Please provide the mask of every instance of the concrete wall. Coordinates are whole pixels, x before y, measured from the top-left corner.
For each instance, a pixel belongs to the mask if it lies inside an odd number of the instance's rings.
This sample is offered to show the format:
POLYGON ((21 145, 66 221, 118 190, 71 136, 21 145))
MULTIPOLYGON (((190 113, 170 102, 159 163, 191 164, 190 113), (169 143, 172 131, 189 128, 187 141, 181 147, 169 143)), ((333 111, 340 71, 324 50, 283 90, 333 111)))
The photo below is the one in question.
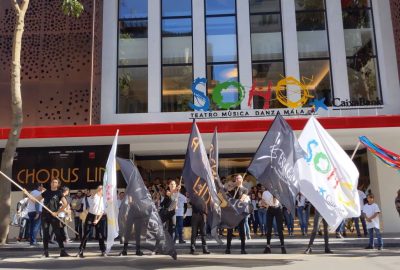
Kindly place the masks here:
MULTIPOLYGON (((369 153, 368 154, 368 161, 370 173, 371 187, 372 193, 375 195, 375 199, 381 210, 381 225, 384 232, 400 232, 400 219, 395 207, 394 201, 398 191, 400 188, 400 174, 395 170, 389 167, 369 153)), ((396 138, 388 132, 388 136, 374 136, 368 138, 393 152, 400 153, 400 147, 396 138)))

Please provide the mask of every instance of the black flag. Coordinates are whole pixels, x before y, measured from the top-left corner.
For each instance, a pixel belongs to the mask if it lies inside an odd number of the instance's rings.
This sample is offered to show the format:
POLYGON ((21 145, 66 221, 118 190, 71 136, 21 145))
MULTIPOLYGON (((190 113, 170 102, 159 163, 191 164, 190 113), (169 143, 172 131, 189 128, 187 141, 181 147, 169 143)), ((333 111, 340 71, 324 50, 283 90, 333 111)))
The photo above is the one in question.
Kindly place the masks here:
MULTIPOLYGON (((220 225, 222 227, 230 228, 234 228, 248 215, 250 211, 248 203, 242 202, 240 200, 229 197, 226 195, 226 191, 219 177, 218 171, 219 165, 219 149, 218 144, 217 129, 215 129, 210 148, 209 157, 211 167, 214 178, 217 194, 220 202, 221 214, 220 219, 212 219, 216 222, 219 221, 218 225, 212 224, 211 228, 213 229, 220 225)), ((216 238, 213 234, 217 232, 212 230, 212 233, 215 239, 216 238)))
POLYGON ((295 200, 296 196, 299 191, 297 170, 295 168, 295 164, 298 159, 304 157, 305 153, 300 146, 296 137, 292 129, 279 113, 275 118, 269 130, 263 139, 257 150, 248 170, 257 180, 257 181, 263 185, 284 205, 292 212, 295 207, 295 200))
POLYGON ((136 240, 145 239, 145 243, 140 245, 158 253, 172 256, 175 260, 177 255, 174 244, 170 235, 164 228, 156 207, 149 192, 144 183, 139 171, 131 160, 116 158, 119 164, 124 178, 127 183, 125 197, 121 205, 119 213, 119 222, 120 236, 125 244, 130 240, 136 240))
MULTIPOLYGON (((219 219, 221 214, 220 213, 219 200, 217 195, 211 168, 203 142, 199 131, 195 122, 193 122, 192 129, 188 144, 182 176, 185 184, 187 193, 188 191, 190 203, 199 210, 207 214, 207 221, 210 226, 219 223, 217 219, 219 219)), ((220 242, 219 237, 216 241, 220 242)))

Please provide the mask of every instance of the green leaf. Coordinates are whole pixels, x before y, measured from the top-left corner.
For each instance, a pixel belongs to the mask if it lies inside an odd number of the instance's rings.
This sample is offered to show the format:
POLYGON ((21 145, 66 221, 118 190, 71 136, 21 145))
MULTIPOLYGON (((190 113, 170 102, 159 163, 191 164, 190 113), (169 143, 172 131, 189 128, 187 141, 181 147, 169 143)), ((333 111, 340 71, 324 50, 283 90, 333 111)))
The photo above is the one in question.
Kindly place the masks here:
POLYGON ((68 16, 79 17, 82 13, 84 9, 83 5, 77 0, 63 0, 62 9, 64 14, 68 16))

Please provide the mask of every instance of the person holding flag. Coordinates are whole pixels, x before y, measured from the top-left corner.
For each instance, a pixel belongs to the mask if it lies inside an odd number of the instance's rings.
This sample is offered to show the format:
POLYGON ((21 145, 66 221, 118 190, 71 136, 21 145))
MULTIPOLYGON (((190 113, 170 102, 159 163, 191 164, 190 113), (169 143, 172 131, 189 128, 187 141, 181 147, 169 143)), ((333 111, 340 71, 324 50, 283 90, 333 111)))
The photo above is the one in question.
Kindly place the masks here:
POLYGON ((174 244, 170 235, 164 227, 156 206, 149 191, 145 185, 137 167, 129 160, 117 158, 123 176, 127 184, 125 197, 121 204, 119 215, 119 226, 121 239, 124 244, 124 250, 119 254, 126 257, 129 239, 136 239, 136 255, 140 256, 144 254, 141 250, 141 242, 142 238, 146 239, 145 244, 150 250, 160 254, 169 254, 174 260, 178 259, 174 244))
MULTIPOLYGON (((237 174, 232 182, 236 185, 232 190, 228 191, 227 195, 231 198, 239 200, 243 203, 248 203, 249 199, 248 195, 248 191, 243 185, 243 179, 242 175, 238 174, 237 174)), ((245 231, 244 227, 245 217, 243 217, 238 226, 240 239, 241 241, 241 254, 247 254, 246 250, 245 249, 245 231)), ((225 254, 231 254, 231 243, 233 235, 233 228, 229 228, 227 234, 227 244, 225 252, 225 254)))
POLYGON ((61 183, 59 179, 53 179, 51 182, 51 188, 48 190, 42 190, 42 193, 39 195, 34 197, 23 188, 23 192, 32 200, 41 201, 43 198, 43 204, 47 207, 43 209, 41 223, 42 221, 43 239, 44 252, 43 255, 45 257, 49 257, 48 246, 50 238, 50 225, 51 225, 55 234, 57 243, 58 243, 60 249, 60 257, 67 257, 71 256, 65 251, 62 233, 63 227, 60 221, 57 217, 61 212, 65 210, 68 204, 60 188, 61 183), (48 208, 51 212, 47 211, 48 208))
POLYGON ((348 155, 313 116, 308 121, 299 138, 299 142, 303 149, 307 149, 307 154, 297 162, 297 169, 300 177, 299 184, 301 193, 308 199, 329 225, 334 231, 345 218, 360 217, 361 211, 358 189, 357 191, 359 173, 357 168, 348 155))
POLYGON ((320 222, 322 221, 323 223, 324 245, 325 243, 325 253, 331 254, 332 252, 329 247, 329 240, 328 225, 326 221, 322 217, 318 211, 316 209, 314 217, 314 224, 312 232, 310 238, 308 246, 304 253, 307 254, 311 254, 312 252, 312 246, 314 242, 317 233, 319 229, 320 222))
MULTIPOLYGON (((198 228, 202 228, 205 213, 208 223, 212 229, 219 225, 221 218, 220 200, 217 194, 214 178, 201 135, 195 122, 193 122, 191 132, 188 143, 183 170, 182 175, 188 195, 193 211, 192 221, 193 227, 191 242, 191 253, 194 253, 195 243, 195 239, 197 235, 198 228), (197 210, 197 214, 193 212, 197 210)), ((208 254, 205 241, 203 241, 203 249, 204 253, 208 254)), ((213 234, 218 238, 215 239, 220 241, 217 234, 213 234)), ((200 234, 203 234, 202 229, 200 234)))
POLYGON ((202 209, 198 209, 195 204, 192 207, 191 230, 192 229, 191 233, 191 237, 190 254, 195 255, 195 251, 196 247, 195 248, 196 239, 200 229, 200 235, 202 244, 203 254, 210 254, 210 252, 208 249, 206 241, 206 229, 205 231, 206 223, 206 213, 204 213, 202 209))
POLYGON ((99 185, 96 190, 96 193, 88 199, 89 203, 89 209, 84 224, 84 234, 80 244, 79 251, 77 257, 84 258, 83 252, 86 247, 86 244, 89 236, 92 233, 94 226, 99 233, 99 237, 98 240, 101 253, 101 256, 106 256, 106 251, 103 232, 104 232, 103 223, 99 222, 104 212, 103 193, 103 186, 99 185))

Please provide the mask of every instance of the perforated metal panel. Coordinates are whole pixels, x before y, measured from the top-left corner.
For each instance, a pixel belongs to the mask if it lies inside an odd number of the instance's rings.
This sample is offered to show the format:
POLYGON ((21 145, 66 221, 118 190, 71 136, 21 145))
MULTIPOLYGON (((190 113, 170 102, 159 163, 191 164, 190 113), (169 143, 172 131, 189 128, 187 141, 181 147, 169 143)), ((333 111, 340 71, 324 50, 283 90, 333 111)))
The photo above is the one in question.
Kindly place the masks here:
MULTIPOLYGON (((88 124, 90 116, 90 92, 91 70, 92 36, 92 20, 93 0, 83 0, 85 9, 81 17, 77 19, 65 16, 61 10, 61 0, 36 0, 31 2, 26 17, 21 61, 22 67, 22 88, 24 119, 24 125, 67 125, 88 124)), ((12 43, 15 15, 9 0, 0 0, 0 126, 9 126, 10 112, 10 67, 12 43)), ((96 0, 95 26, 94 73, 93 110, 92 115, 94 123, 99 123, 101 62, 101 46, 102 0, 96 0)))

